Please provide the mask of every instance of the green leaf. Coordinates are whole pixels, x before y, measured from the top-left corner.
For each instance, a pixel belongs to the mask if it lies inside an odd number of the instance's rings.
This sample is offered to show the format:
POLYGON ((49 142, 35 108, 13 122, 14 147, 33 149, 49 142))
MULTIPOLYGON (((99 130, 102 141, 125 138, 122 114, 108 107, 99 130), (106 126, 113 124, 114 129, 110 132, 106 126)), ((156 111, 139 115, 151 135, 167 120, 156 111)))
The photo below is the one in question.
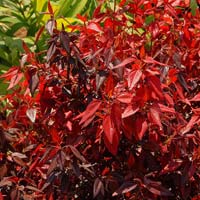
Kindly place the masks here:
POLYGON ((155 19, 154 15, 150 15, 145 18, 145 23, 148 25, 152 23, 155 19))
POLYGON ((197 0, 191 0, 190 2, 190 6, 191 12, 193 16, 196 15, 196 11, 198 7, 198 5, 196 1, 197 0))
POLYGON ((71 1, 61 0, 60 4, 63 5, 60 8, 60 9, 57 14, 57 16, 74 17, 82 11, 86 5, 88 0, 73 0, 71 1))

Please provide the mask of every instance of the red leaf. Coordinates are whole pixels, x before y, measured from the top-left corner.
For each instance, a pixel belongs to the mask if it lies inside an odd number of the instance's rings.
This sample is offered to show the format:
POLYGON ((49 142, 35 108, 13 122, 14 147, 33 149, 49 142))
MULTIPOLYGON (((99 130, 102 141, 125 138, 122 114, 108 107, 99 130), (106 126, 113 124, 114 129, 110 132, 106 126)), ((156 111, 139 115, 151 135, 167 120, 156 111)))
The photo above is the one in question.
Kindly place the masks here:
POLYGON ((126 1, 127 0, 121 0, 119 6, 122 7, 125 5, 126 1))
POLYGON ((14 87, 19 83, 23 76, 23 73, 21 73, 19 67, 11 67, 8 71, 0 76, 0 78, 4 78, 6 80, 10 81, 10 83, 8 89, 8 90, 14 87))
POLYGON ((136 139, 141 140, 142 140, 143 137, 148 128, 148 125, 146 121, 143 117, 139 116, 136 118, 135 124, 134 122, 135 131, 135 135, 136 139))
POLYGON ((175 109, 173 108, 171 108, 162 104, 159 104, 158 102, 159 109, 160 107, 161 112, 166 112, 170 113, 175 114, 175 109))
POLYGON ((174 102, 172 97, 167 93, 164 93, 165 98, 167 102, 170 106, 174 106, 174 102))
POLYGON ((112 96, 114 88, 114 83, 113 74, 112 76, 111 72, 106 80, 105 87, 105 92, 108 96, 108 97, 112 96))
POLYGON ((166 173, 174 171, 182 165, 183 161, 179 159, 175 159, 177 160, 173 160, 168 163, 162 170, 160 173, 160 175, 166 174, 166 173))
POLYGON ((164 63, 159 62, 155 60, 151 57, 148 57, 148 56, 144 59, 143 60, 144 62, 150 64, 155 64, 163 66, 170 66, 164 63))
POLYGON ((149 121, 150 119, 151 123, 156 124, 160 127, 161 130, 162 128, 162 126, 160 116, 160 112, 157 107, 154 106, 150 108, 149 113, 149 121))
POLYGON ((97 101, 96 99, 92 101, 87 107, 85 111, 74 118, 75 120, 81 118, 81 121, 79 123, 80 125, 83 124, 87 123, 87 121, 94 117, 95 113, 99 108, 100 107, 102 102, 98 100, 97 101))
POLYGON ((134 70, 133 72, 132 70, 128 76, 128 84, 129 90, 132 90, 135 85, 137 84, 140 79, 142 75, 142 74, 141 70, 134 70))
POLYGON ((149 79, 149 83, 152 89, 156 94, 156 96, 158 96, 161 101, 164 97, 163 94, 161 87, 160 79, 158 77, 154 76, 150 76, 149 79))
POLYGON ((108 115, 104 118, 103 122, 104 138, 105 145, 110 152, 114 155, 116 155, 117 154, 120 137, 120 134, 116 129, 114 125, 112 120, 111 119, 110 115, 108 115))
POLYGON ((130 105, 129 106, 128 105, 122 114, 122 118, 125 118, 130 116, 138 112, 139 111, 139 107, 130 105))
POLYGON ((98 32, 102 32, 102 28, 101 27, 98 23, 93 22, 89 23, 89 25, 87 27, 87 29, 92 30, 98 32))
POLYGON ((58 130, 54 128, 51 128, 49 131, 52 137, 52 141, 56 143, 57 144, 59 144, 61 139, 59 135, 58 130))
POLYGON ((105 136, 108 140, 110 144, 113 144, 113 138, 115 137, 116 133, 116 131, 112 121, 111 122, 111 118, 110 115, 108 115, 104 118, 103 123, 103 128, 105 135, 105 136))
POLYGON ((170 14, 176 18, 176 20, 180 21, 178 20, 180 20, 177 15, 177 13, 173 6, 168 3, 169 4, 166 4, 165 8, 169 13, 170 14))
POLYGON ((184 134, 190 131, 197 122, 199 118, 199 116, 195 115, 193 116, 192 117, 189 122, 190 123, 186 123, 188 124, 180 130, 181 134, 184 134))
POLYGON ((140 49, 140 57, 141 59, 145 57, 145 49, 144 44, 140 49))
POLYGON ((127 164, 128 162, 128 167, 131 168, 133 167, 136 161, 135 158, 131 152, 128 159, 128 160, 127 164))
POLYGON ((85 22, 87 21, 87 18, 86 17, 79 14, 78 13, 76 17, 82 21, 85 22))
POLYGON ((200 198, 200 194, 199 194, 195 196, 191 199, 194 200, 199 200, 200 198))
POLYGON ((109 152, 116 156, 118 151, 119 141, 120 141, 120 137, 119 133, 116 133, 114 138, 113 139, 113 144, 110 144, 110 143, 104 133, 104 141, 105 145, 109 152))
POLYGON ((122 67, 135 61, 135 58, 128 58, 124 60, 119 64, 113 67, 112 68, 112 69, 116 69, 122 67))
POLYGON ((1 192, 0 193, 0 200, 4 200, 4 198, 1 192))
POLYGON ((23 77, 23 73, 18 73, 16 74, 11 78, 10 83, 8 89, 8 90, 16 86, 20 81, 23 77))
POLYGON ((36 43, 37 43, 40 37, 44 30, 45 26, 42 26, 36 34, 35 44, 36 43))
POLYGON ((122 103, 130 104, 132 101, 132 94, 127 92, 125 92, 123 93, 118 96, 117 95, 117 100, 121 102, 122 103))
POLYGON ((54 12, 53 14, 53 9, 51 5, 50 0, 48 0, 48 9, 49 13, 53 16, 54 12))
POLYGON ((123 119, 123 123, 122 124, 124 135, 130 140, 132 140, 133 133, 135 130, 135 126, 132 125, 135 123, 135 122, 133 118, 134 117, 127 117, 123 119))
POLYGON ((200 101, 200 91, 198 94, 193 97, 190 101, 200 101))
POLYGON ((25 42, 23 40, 22 45, 24 50, 26 54, 32 53, 31 52, 29 48, 25 42))
POLYGON ((122 131, 121 130, 122 117, 121 119, 122 113, 121 108, 119 103, 113 103, 111 110, 111 118, 115 127, 118 132, 122 131))
POLYGON ((4 79, 9 80, 18 73, 19 69, 19 67, 11 67, 7 72, 1 75, 0 74, 0 78, 6 78, 4 79))

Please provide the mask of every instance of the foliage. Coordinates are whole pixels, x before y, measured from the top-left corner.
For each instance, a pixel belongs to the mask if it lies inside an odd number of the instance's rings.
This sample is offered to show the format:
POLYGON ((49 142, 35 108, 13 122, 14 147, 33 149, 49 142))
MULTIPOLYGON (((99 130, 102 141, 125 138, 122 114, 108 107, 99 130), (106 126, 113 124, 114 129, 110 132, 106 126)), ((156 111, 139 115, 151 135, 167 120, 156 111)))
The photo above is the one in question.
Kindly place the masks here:
MULTIPOLYGON (((34 51, 38 52, 43 50, 47 47, 44 40, 45 36, 35 43, 35 38, 37 34, 39 29, 49 20, 49 16, 44 14, 47 10, 47 4, 48 0, 9 0, 2 0, 0 3, 0 74, 4 71, 9 69, 9 67, 15 65, 19 65, 19 59, 23 50, 22 45, 22 41, 26 42, 34 51)), ((97 5, 96 0, 86 0, 82 1, 76 0, 71 1, 69 0, 53 0, 53 9, 56 10, 55 14, 56 18, 60 18, 57 21, 59 28, 63 22, 64 26, 70 23, 74 23, 81 22, 76 19, 76 14, 80 13, 88 16, 89 17, 91 16, 92 12, 97 5)), ((6 92, 3 88, 5 87, 5 84, 0 83, 0 89, 1 87, 0 95, 6 92)))
POLYGON ((57 29, 52 6, 48 2, 48 12, 52 19, 45 24, 50 36, 47 53, 40 52, 46 59, 45 63, 38 60, 38 54, 31 51, 24 42, 23 46, 25 53, 21 61, 21 65, 10 68, 8 72, 0 77, 9 82, 8 89, 10 93, 4 97, 4 106, 0 115, 0 130, 1 166, 0 177, 1 197, 16 199, 99 199, 152 199, 169 200, 190 199, 194 200, 199 198, 200 184, 200 103, 199 57, 200 33, 199 25, 200 15, 197 5, 191 9, 190 1, 147 1, 139 0, 135 2, 123 0, 118 4, 114 3, 112 7, 103 4, 96 8, 91 20, 87 20, 84 16, 77 15, 84 25, 67 25, 72 32, 57 29))

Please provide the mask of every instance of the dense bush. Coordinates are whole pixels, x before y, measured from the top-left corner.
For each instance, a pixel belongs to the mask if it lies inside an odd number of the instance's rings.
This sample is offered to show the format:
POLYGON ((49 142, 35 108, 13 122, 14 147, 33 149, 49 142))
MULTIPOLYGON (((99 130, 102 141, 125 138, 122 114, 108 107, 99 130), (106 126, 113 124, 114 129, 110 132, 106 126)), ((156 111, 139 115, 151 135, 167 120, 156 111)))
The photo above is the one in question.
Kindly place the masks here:
MULTIPOLYGON (((23 52, 22 41, 25 41, 28 46, 35 52, 39 52, 47 48, 45 40, 48 36, 44 33, 38 42, 36 38, 38 34, 44 27, 43 25, 48 21, 50 15, 45 15, 47 9, 48 0, 0 0, 0 75, 14 65, 19 65, 20 56, 23 52)), ((61 27, 62 23, 65 25, 71 23, 78 23, 81 21, 76 18, 77 13, 85 14, 89 17, 91 17, 93 11, 97 4, 96 0, 52 0, 52 7, 55 11, 54 15, 57 20, 58 27, 61 27)), ((0 81, 0 95, 6 94, 6 85, 0 81)))
POLYGON ((114 4, 112 8, 105 5, 102 10, 101 5, 96 9, 91 20, 87 21, 85 17, 78 15, 85 25, 67 26, 73 31, 58 30, 53 16, 53 12, 50 2, 48 8, 51 18, 45 26, 51 37, 48 42, 48 51, 35 54, 24 44, 25 53, 21 60, 21 65, 12 67, 9 71, 0 77, 9 82, 9 94, 2 98, 8 103, 2 107, 0 115, 0 146, 1 150, 0 159, 1 164, 0 177, 1 199, 118 199, 159 199, 166 200, 193 199, 200 199, 200 109, 199 105, 200 97, 200 65, 199 61, 200 51, 200 29, 199 25, 200 15, 196 1, 183 1, 177 0, 167 1, 129 1, 123 0, 118 4, 114 4), (43 56, 47 60, 42 63, 38 61, 38 56, 43 56))

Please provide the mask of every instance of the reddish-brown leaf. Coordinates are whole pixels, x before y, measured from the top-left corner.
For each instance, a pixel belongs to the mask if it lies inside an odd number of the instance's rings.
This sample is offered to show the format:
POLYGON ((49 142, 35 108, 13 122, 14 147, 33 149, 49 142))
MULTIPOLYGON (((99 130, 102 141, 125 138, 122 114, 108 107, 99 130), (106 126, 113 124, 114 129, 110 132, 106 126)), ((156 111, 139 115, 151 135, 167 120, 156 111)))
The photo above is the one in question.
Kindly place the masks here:
POLYGON ((84 163, 87 163, 86 159, 82 156, 80 152, 73 146, 72 145, 68 145, 68 146, 71 150, 74 155, 81 161, 84 163))
POLYGON ((147 189, 154 194, 160 196, 174 196, 168 189, 162 186, 161 182, 153 181, 149 179, 148 180, 145 176, 144 181, 145 184, 147 189))
POLYGON ((135 61, 135 58, 128 58, 124 60, 119 64, 113 67, 112 68, 112 69, 116 69, 121 67, 125 67, 124 66, 131 63, 135 61))
POLYGON ((129 116, 131 117, 127 117, 123 119, 123 123, 122 124, 124 135, 130 140, 132 140, 133 133, 135 130, 135 126, 133 125, 135 122, 133 118, 134 117, 129 116))
POLYGON ((26 165, 26 164, 21 158, 16 156, 12 156, 13 161, 19 165, 23 167, 27 166, 26 165))
POLYGON ((154 186, 148 185, 147 188, 150 192, 156 195, 161 196, 174 196, 169 190, 160 185, 156 186, 154 186))
POLYGON ((47 62, 49 62, 54 54, 56 50, 56 45, 53 43, 52 43, 47 51, 47 62))
POLYGON ((48 9, 49 13, 53 16, 54 12, 53 14, 53 9, 51 5, 50 0, 48 0, 48 9))
POLYGON ((93 198, 96 198, 101 191, 101 194, 105 195, 104 194, 104 186, 102 182, 99 178, 96 178, 94 182, 93 189, 93 198))
POLYGON ((131 168, 133 167, 136 161, 134 156, 131 152, 130 154, 127 162, 128 163, 128 167, 131 168))
POLYGON ((100 107, 102 102, 98 100, 94 99, 87 107, 85 111, 74 118, 75 120, 81 118, 81 121, 79 123, 80 125, 86 123, 88 124, 86 125, 90 124, 86 122, 90 121, 91 123, 91 118, 94 118, 94 116, 96 112, 100 107))
POLYGON ((105 80, 107 76, 106 72, 105 74, 104 71, 102 71, 96 74, 96 90, 98 91, 103 83, 104 83, 105 80))
POLYGON ((130 182, 126 182, 122 184, 119 188, 120 189, 116 189, 118 190, 116 191, 111 195, 113 196, 117 196, 118 195, 127 193, 135 189, 138 185, 135 183, 130 182))
POLYGON ((39 84, 39 78, 37 73, 35 73, 30 77, 29 86, 32 97, 34 95, 35 91, 37 88, 39 84))
POLYGON ((165 174, 169 172, 170 172, 174 171, 182 165, 183 161, 179 159, 175 159, 177 160, 173 160, 168 163, 162 170, 160 173, 160 175, 165 174))
POLYGON ((68 54, 70 55, 70 39, 68 33, 64 31, 61 31, 60 34, 60 40, 62 45, 68 54))
POLYGON ((23 40, 22 45, 24 50, 27 55, 32 52, 30 50, 29 48, 25 42, 23 40))
POLYGON ((37 43, 44 30, 45 26, 42 26, 37 33, 35 39, 35 43, 37 43))

